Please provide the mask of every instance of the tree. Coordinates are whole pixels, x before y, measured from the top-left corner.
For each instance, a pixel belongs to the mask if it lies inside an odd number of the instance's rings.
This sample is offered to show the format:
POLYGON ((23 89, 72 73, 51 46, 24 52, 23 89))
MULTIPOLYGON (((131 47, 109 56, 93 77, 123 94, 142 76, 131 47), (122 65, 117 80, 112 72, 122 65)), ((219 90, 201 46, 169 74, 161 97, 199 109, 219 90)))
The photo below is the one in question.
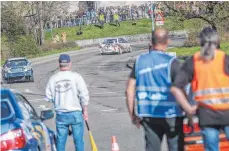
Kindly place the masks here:
MULTIPOLYGON (((13 46, 16 41, 20 38, 20 36, 25 34, 25 23, 23 19, 22 12, 23 10, 19 8, 20 4, 21 3, 15 2, 2 2, 1 5, 1 29, 2 31, 6 37, 10 52, 8 52, 14 56, 16 55, 16 51, 14 47, 13 46)), ((2 34, 1 36, 3 36, 2 34)))
POLYGON ((17 1, 19 2, 13 1, 15 2, 3 2, 1 3, 2 11, 1 20, 2 18, 2 28, 1 26, 2 31, 6 33, 6 35, 12 37, 16 37, 22 34, 19 32, 22 32, 28 34, 32 34, 38 45, 42 45, 44 42, 44 32, 47 22, 52 20, 57 16, 62 16, 69 13, 65 11, 69 9, 70 4, 69 2, 53 1, 17 1))
POLYGON ((229 2, 227 1, 197 1, 193 2, 191 1, 187 1, 185 2, 164 2, 164 4, 173 14, 174 15, 180 18, 181 20, 198 18, 205 21, 206 22, 210 25, 216 30, 217 30, 218 25, 219 25, 223 22, 228 20, 229 16, 229 2))
POLYGON ((44 43, 44 33, 45 27, 49 21, 52 21, 59 16, 63 16, 67 14, 69 12, 65 11, 70 7, 70 3, 69 2, 53 1, 26 1, 28 2, 24 2, 29 8, 28 12, 27 10, 27 15, 23 16, 27 19, 27 23, 29 24, 29 28, 31 32, 34 36, 38 44, 41 45, 44 43))

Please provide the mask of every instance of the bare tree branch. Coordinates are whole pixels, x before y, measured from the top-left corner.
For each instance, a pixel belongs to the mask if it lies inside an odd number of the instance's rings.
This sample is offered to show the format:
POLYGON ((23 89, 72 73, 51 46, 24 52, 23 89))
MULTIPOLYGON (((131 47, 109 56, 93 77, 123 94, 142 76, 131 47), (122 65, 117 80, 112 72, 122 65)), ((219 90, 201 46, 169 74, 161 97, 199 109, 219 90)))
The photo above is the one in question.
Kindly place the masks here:
POLYGON ((206 22, 212 26, 212 27, 216 28, 216 25, 224 20, 229 18, 229 11, 228 2, 208 1, 203 2, 199 1, 200 2, 195 2, 195 5, 194 2, 179 2, 183 5, 187 6, 186 9, 177 7, 173 7, 170 2, 164 2, 164 4, 166 7, 177 15, 187 20, 197 18, 202 20, 206 22), (187 8, 192 8, 190 9, 187 8))

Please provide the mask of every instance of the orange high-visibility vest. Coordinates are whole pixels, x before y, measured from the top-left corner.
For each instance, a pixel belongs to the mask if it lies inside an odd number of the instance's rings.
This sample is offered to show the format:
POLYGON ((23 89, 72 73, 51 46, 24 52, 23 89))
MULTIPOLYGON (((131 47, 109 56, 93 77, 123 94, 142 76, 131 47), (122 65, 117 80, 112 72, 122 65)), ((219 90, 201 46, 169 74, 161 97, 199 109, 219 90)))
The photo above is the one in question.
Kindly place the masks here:
POLYGON ((225 69, 224 61, 226 56, 224 52, 220 50, 217 50, 214 59, 210 61, 206 62, 201 59, 200 58, 200 52, 195 53, 193 57, 194 65, 194 76, 192 82, 192 87, 194 94, 194 98, 199 104, 200 105, 209 108, 213 110, 228 110, 229 108, 229 76, 226 74, 225 69))

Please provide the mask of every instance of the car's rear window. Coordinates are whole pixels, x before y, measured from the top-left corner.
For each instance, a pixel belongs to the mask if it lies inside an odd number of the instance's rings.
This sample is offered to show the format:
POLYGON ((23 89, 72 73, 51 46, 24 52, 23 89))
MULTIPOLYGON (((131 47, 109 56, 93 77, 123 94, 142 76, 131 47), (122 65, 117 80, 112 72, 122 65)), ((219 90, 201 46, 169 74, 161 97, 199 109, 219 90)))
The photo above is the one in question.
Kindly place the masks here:
POLYGON ((6 118, 10 116, 12 111, 11 111, 8 103, 9 101, 9 96, 6 94, 2 93, 1 96, 1 114, 0 115, 1 119, 4 118, 6 118))

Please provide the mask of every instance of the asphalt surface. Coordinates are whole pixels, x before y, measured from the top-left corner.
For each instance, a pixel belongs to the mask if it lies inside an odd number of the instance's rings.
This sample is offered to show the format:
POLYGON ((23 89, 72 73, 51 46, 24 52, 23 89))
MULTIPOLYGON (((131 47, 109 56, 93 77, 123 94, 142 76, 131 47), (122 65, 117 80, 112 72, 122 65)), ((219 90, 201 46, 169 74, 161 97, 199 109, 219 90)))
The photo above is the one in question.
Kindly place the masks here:
MULTIPOLYGON (((72 55, 71 54, 72 64, 72 70, 81 74, 86 82, 90 91, 89 118, 89 125, 90 127, 99 151, 106 151, 111 150, 111 137, 116 136, 119 146, 121 151, 139 151, 144 150, 144 136, 143 129, 137 129, 131 122, 128 115, 125 99, 125 94, 124 94, 128 77, 130 73, 130 69, 126 67, 126 64, 130 58, 134 57, 147 50, 142 50, 148 47, 148 43, 139 42, 133 45, 133 52, 120 55, 100 55, 99 51, 97 47, 85 48, 84 51, 79 51, 72 55)), ((1 85, 4 87, 16 89, 22 92, 28 92, 32 94, 24 94, 34 107, 38 113, 38 116, 44 106, 52 108, 52 104, 48 103, 44 101, 45 87, 50 76, 59 70, 57 70, 58 63, 56 59, 47 59, 50 61, 43 62, 37 63, 33 65, 35 77, 35 83, 23 83, 25 82, 1 85)), ((87 131, 85 126, 85 151, 90 151, 91 149, 90 143, 87 131)), ((74 146, 72 137, 68 137, 66 149, 68 151, 74 150, 74 146)), ((184 41, 184 39, 174 39, 171 46, 181 45, 184 41)), ((44 122, 50 127, 55 130, 55 120, 53 119, 44 122)), ((162 151, 167 151, 165 140, 162 146, 162 151)))

